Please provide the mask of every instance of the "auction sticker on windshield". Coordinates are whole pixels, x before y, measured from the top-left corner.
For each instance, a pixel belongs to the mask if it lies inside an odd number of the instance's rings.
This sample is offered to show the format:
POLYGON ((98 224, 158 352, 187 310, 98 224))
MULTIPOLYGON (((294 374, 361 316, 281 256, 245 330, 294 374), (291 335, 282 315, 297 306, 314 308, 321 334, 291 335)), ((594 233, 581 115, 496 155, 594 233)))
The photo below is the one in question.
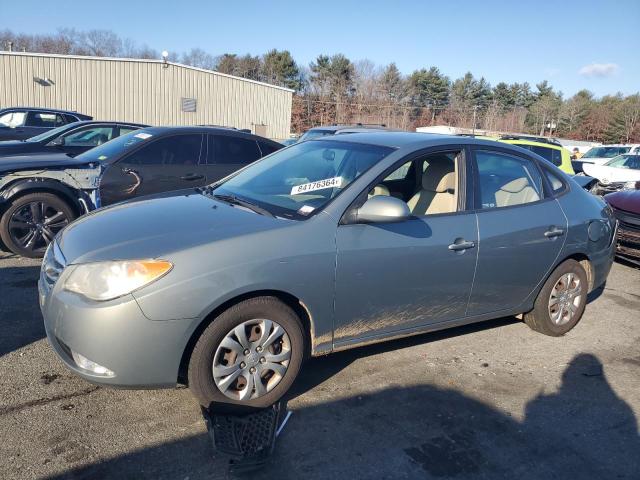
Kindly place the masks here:
POLYGON ((343 183, 343 177, 332 177, 334 178, 325 179, 298 185, 292 188, 291 195, 294 195, 329 188, 340 188, 343 183))

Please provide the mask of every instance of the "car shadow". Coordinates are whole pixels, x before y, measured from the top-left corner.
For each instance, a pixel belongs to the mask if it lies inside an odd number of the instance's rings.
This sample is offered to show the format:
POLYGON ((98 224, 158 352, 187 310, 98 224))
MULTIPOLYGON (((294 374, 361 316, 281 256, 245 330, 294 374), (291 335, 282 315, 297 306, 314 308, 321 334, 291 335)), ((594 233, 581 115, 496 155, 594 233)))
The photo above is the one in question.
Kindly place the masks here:
POLYGON ((383 342, 375 344, 333 353, 327 356, 308 359, 303 367, 301 372, 288 393, 286 399, 294 398, 314 388, 347 367, 358 359, 420 345, 426 344, 486 330, 489 330, 520 322, 516 317, 505 317, 498 319, 481 322, 434 332, 427 333, 383 342))
POLYGON ((37 284, 39 272, 39 268, 34 266, 0 268, 0 284, 1 288, 0 301, 0 347, 0 357, 45 337, 45 331, 41 314, 38 304, 37 284))
MULTIPOLYGON (((369 394, 353 396, 298 408, 288 423, 268 464, 244 478, 258 479, 391 478, 503 478, 507 479, 572 478, 636 478, 640 468, 640 439, 633 410, 611 389, 599 358, 589 354, 580 354, 573 359, 563 373, 561 386, 555 393, 538 395, 526 404, 522 420, 515 419, 498 409, 465 395, 456 389, 445 389, 426 384, 381 389, 369 394)), ((69 471, 54 478, 58 479, 119 478, 233 478, 225 475, 226 463, 222 457, 214 455, 208 435, 201 434, 137 451, 69 471)))

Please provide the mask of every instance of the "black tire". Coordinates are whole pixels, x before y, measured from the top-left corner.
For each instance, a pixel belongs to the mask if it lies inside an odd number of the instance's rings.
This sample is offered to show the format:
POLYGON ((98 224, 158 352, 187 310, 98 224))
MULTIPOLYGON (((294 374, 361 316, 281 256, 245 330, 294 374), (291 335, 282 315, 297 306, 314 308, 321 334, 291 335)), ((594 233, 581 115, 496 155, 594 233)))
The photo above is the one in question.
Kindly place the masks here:
POLYGON ((232 410, 268 407, 280 399, 288 390, 299 373, 304 355, 305 337, 300 320, 292 309, 275 297, 257 297, 234 305, 214 319, 202 333, 191 354, 188 370, 188 380, 189 388, 203 407, 214 405, 232 410), (212 370, 214 357, 220 344, 227 334, 240 324, 253 319, 268 319, 278 323, 289 337, 291 357, 285 373, 272 390, 257 398, 246 400, 236 400, 224 395, 215 383, 212 370))
MULTIPOLYGON (((76 218, 76 214, 69 204, 55 194, 43 192, 37 192, 18 197, 12 200, 10 205, 5 211, 0 219, 0 240, 12 252, 23 257, 38 258, 42 257, 51 238, 61 229, 76 218), (47 230, 33 231, 36 238, 32 247, 20 242, 20 232, 24 232, 26 239, 31 226, 16 230, 15 225, 12 220, 17 213, 30 209, 30 205, 42 206, 42 219, 41 223, 47 230), (56 213, 62 214, 62 219, 46 225, 46 221, 52 219, 56 213)), ((25 215, 30 215, 28 210, 25 215)))
POLYGON ((572 329, 580 320, 582 316, 586 305, 588 289, 588 280, 586 272, 580 263, 574 260, 569 259, 558 266, 549 277, 540 291, 534 305, 534 309, 524 315, 524 321, 531 329, 549 336, 562 336, 572 329), (574 274, 580 282, 580 298, 572 317, 562 324, 557 324, 552 320, 549 303, 551 297, 552 291, 560 279, 567 274, 574 274))

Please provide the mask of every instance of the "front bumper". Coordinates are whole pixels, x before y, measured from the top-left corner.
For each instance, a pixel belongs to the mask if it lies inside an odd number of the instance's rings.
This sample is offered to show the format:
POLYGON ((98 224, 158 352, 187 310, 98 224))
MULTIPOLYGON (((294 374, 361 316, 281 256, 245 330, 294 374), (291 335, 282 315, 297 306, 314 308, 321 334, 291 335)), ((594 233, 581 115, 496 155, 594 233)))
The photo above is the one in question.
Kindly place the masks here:
POLYGON ((182 354, 187 343, 192 320, 153 321, 145 317, 133 296, 129 295, 109 302, 91 302, 76 294, 61 289, 62 278, 51 287, 42 274, 38 284, 40 299, 40 304, 48 340, 56 352, 69 369, 90 382, 130 388, 151 388, 176 386, 182 354), (73 359, 71 350, 112 371, 113 375, 99 375, 78 366, 73 359))

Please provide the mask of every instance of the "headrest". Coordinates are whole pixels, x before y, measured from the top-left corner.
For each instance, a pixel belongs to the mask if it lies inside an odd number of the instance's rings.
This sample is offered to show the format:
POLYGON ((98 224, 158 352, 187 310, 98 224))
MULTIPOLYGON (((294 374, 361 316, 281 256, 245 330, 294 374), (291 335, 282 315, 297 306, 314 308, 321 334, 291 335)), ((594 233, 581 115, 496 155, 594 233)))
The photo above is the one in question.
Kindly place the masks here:
POLYGON ((510 193, 516 193, 520 192, 529 185, 529 181, 524 177, 522 177, 509 182, 501 187, 500 190, 510 193))
POLYGON ((369 192, 369 196, 383 195, 390 196, 390 192, 388 188, 384 185, 382 184, 378 184, 369 192))
POLYGON ((455 174, 453 161, 446 157, 441 158, 436 161, 430 162, 422 176, 422 189, 439 193, 455 190, 455 174))

